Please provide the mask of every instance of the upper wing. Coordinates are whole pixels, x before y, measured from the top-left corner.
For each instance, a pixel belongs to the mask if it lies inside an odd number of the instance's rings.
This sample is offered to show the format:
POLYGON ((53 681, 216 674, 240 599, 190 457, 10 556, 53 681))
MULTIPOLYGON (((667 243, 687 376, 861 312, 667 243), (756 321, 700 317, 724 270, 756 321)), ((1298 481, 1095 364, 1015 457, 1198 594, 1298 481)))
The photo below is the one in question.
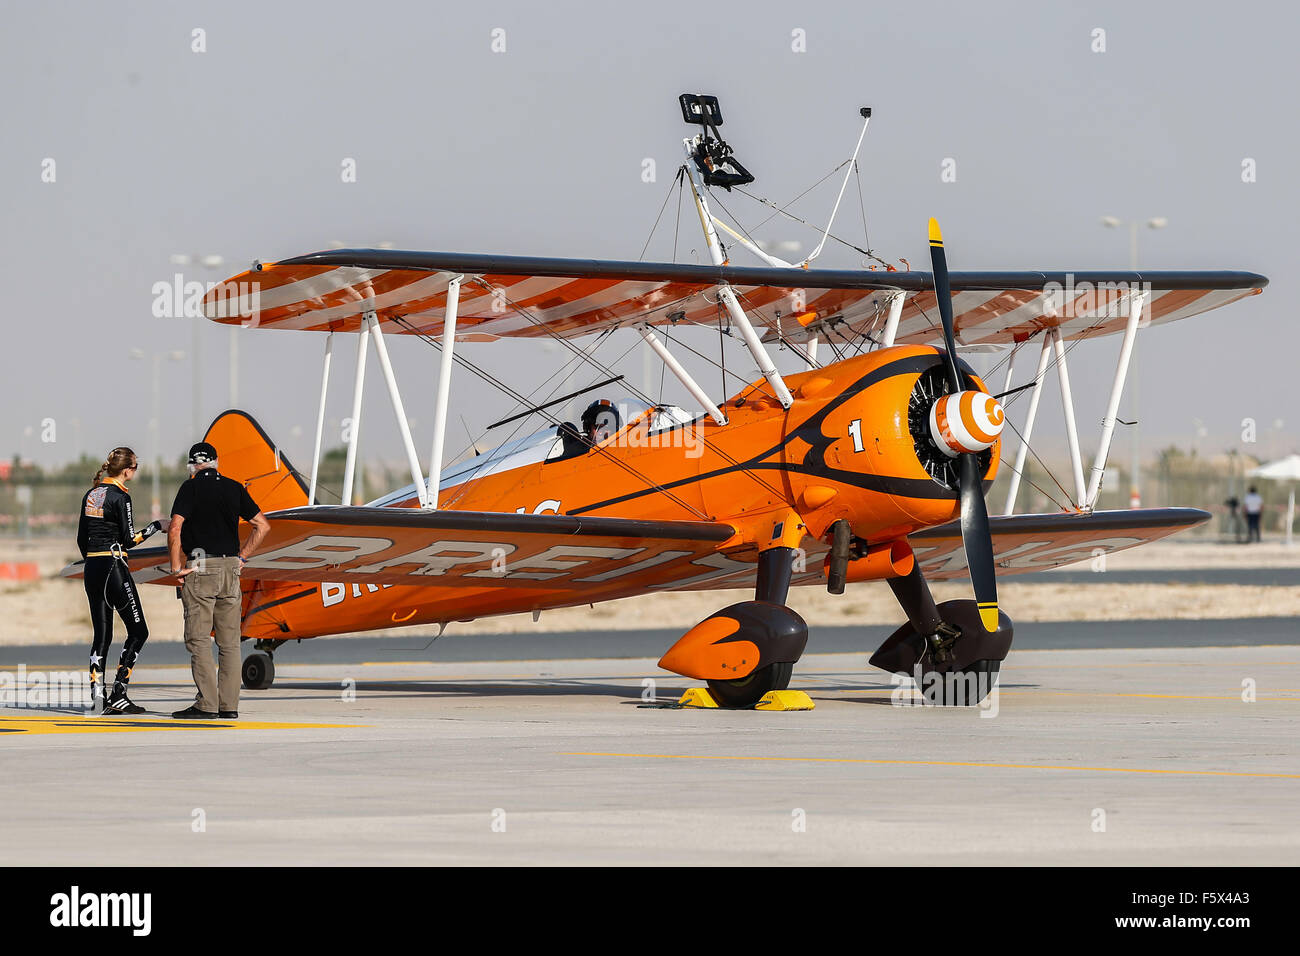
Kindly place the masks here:
MULTIPOLYGON (((766 327, 768 337, 804 341, 815 335, 851 338, 883 324, 893 294, 906 295, 896 342, 918 344, 942 341, 930 273, 749 268, 369 250, 338 250, 264 264, 216 286, 204 296, 205 315, 217 322, 279 329, 357 331, 364 313, 374 310, 388 332, 436 334, 442 329, 449 281, 463 275, 457 326, 458 338, 473 342, 501 337, 578 336, 625 324, 717 323, 721 312, 716 293, 720 283, 730 283, 755 323, 766 327)), ((965 345, 1022 342, 1044 327, 1059 327, 1068 339, 1103 335, 1124 328, 1131 294, 1149 293, 1147 320, 1157 324, 1193 315, 1260 292, 1269 280, 1247 272, 1033 272, 951 272, 958 342, 965 345)))

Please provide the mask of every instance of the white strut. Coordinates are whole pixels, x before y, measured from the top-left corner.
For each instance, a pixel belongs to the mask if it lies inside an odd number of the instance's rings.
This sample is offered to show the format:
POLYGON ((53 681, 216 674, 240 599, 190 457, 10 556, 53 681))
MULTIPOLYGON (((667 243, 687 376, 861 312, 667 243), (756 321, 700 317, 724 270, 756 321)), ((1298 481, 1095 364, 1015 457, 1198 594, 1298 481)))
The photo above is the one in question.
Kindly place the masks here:
POLYGON ((322 373, 321 391, 316 426, 312 468, 309 487, 309 505, 314 505, 316 501, 323 432, 324 418, 330 372, 334 332, 327 333, 322 373))
POLYGON ((437 399, 435 411, 435 422, 426 507, 437 509, 440 489, 440 474, 442 470, 448 407, 461 283, 464 276, 456 275, 448 284, 441 352, 437 399))

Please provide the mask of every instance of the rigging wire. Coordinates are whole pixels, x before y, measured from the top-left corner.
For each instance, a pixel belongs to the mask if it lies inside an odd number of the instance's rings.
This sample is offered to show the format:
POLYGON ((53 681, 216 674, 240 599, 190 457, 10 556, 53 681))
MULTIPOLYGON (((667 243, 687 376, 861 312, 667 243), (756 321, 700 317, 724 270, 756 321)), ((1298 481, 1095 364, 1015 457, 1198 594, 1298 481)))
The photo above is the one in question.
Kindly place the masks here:
MULTIPOLYGON (((770 201, 752 194, 736 185, 735 190, 753 200, 776 210, 776 214, 780 214, 819 232, 823 231, 806 220, 784 209, 777 207, 770 201)), ((842 238, 834 233, 825 232, 826 236, 840 244, 885 265, 888 269, 893 267, 882 259, 872 250, 863 248, 842 238)))
MULTIPOLYGON (((1047 475, 1066 497, 1067 502, 1073 500, 1056 476, 1038 454, 1031 444, 1024 442, 1023 436, 1010 421, 1009 416, 1004 419, 1025 445, 1028 451, 1041 466, 1047 475)), ((1110 316, 1100 315, 1093 323, 1082 330, 1064 346, 1063 356, 1067 356, 1095 330, 1101 327, 1110 320, 1110 316)), ((1022 343, 1016 343, 1013 348, 1000 358, 989 370, 984 377, 990 377, 1000 370, 1011 358, 1022 343)), ((1036 386, 1041 386, 1046 380, 1048 372, 1059 367, 1059 363, 1054 350, 1044 370, 1043 379, 1036 382, 1036 386)), ((915 306, 931 325, 932 331, 940 328, 922 306, 915 306)), ((1004 410, 1014 404, 1026 391, 1017 390, 1003 406, 1004 410)), ((1044 492, 1045 496, 1059 506, 1060 502, 1044 492)), ((1024 340, 1032 339, 1033 334, 1024 340)), ((1038 331, 1046 333, 1045 328, 1038 331)))
POLYGON ((674 233, 673 254, 672 262, 676 263, 678 254, 678 244, 681 222, 681 209, 684 190, 684 175, 686 171, 685 165, 679 167, 678 174, 679 179, 677 209, 674 233))
MULTIPOLYGON (((545 397, 549 399, 554 395, 556 390, 569 380, 572 375, 572 369, 579 360, 572 358, 531 390, 527 397, 530 405, 537 404, 535 400, 538 393, 554 380, 559 379, 545 397)), ((517 425, 504 439, 488 450, 494 450, 515 439, 523 425, 517 425)), ((474 449, 477 455, 477 438, 471 433, 469 435, 471 444, 467 446, 451 460, 454 462, 470 448, 474 449)), ((592 350, 599 347, 601 343, 611 330, 605 330, 591 346, 592 350)), ((467 424, 465 430, 469 433, 467 424)), ((464 420, 462 415, 462 425, 464 420)))
MULTIPOLYGON (((507 296, 503 294, 504 301, 526 320, 570 350, 577 352, 576 347, 547 324, 534 317, 507 296)), ((780 495, 779 491, 761 477, 750 471, 741 468, 741 472, 770 493, 780 495)), ((731 464, 739 466, 740 462, 708 439, 703 437, 700 439, 718 455, 731 464)), ((654 405, 650 397, 625 381, 628 391, 647 405, 654 405)), ((591 357, 587 357, 587 361, 604 374, 609 375, 614 374, 611 369, 597 362, 591 357)), ((487 288, 487 284, 480 277, 475 280, 481 287, 487 288)))
POLYGON ((659 213, 642 249, 637 261, 644 261, 644 257, 650 243, 659 225, 669 201, 672 198, 673 188, 676 184, 680 191, 680 185, 684 171, 684 166, 679 168, 672 184, 670 183, 669 189, 661 206, 659 213))
MULTIPOLYGON (((703 520, 710 520, 708 516, 667 489, 654 482, 631 465, 610 453, 608 449, 596 444, 593 449, 638 480, 647 484, 648 490, 661 493, 684 509, 693 513, 703 520)), ((514 398, 522 405, 529 405, 529 400, 500 380, 453 350, 453 360, 490 384, 514 398)), ((443 345, 431 336, 417 329, 400 316, 394 316, 394 321, 402 325, 427 344, 441 352, 443 345)), ((539 409, 539 413, 551 421, 557 427, 564 424, 547 410, 539 409)))
MULTIPOLYGON (((488 477, 491 472, 485 469, 491 464, 490 460, 485 460, 472 476, 466 479, 448 503, 457 501, 469 494, 483 478, 488 477)), ((566 363, 561 370, 566 373, 557 380, 545 397, 546 401, 537 404, 547 405, 557 391, 571 379, 574 371, 566 371, 579 361, 575 358, 566 363)), ((522 416, 506 438, 496 447, 500 448, 514 441, 524 427, 530 417, 540 409, 534 407, 527 409, 527 414, 522 416)), ((553 373, 529 394, 530 402, 541 389, 557 377, 558 373, 553 373)), ((600 335, 587 351, 594 352, 608 337, 609 329, 600 335)))
MULTIPOLYGON (((1071 500, 1070 496, 1036 452, 1029 444, 1024 442, 1023 436, 1011 421, 1007 417, 1006 422, 1021 440, 1029 452, 1042 467, 1044 471, 1065 497, 1067 502, 1071 500)), ((1027 481, 1033 488, 1064 511, 1075 510, 1072 505, 1062 505, 1060 501, 1031 480, 1020 473, 1023 481, 1027 481)), ((1009 468, 1013 473, 1017 473, 1013 467, 1009 468)))
POLYGON ((818 187, 841 169, 849 160, 845 160, 832 169, 820 179, 789 201, 780 207, 768 200, 753 196, 740 187, 734 187, 741 193, 775 210, 772 214, 758 224, 757 228, 761 228, 781 213, 787 215, 784 208, 791 206, 818 187))

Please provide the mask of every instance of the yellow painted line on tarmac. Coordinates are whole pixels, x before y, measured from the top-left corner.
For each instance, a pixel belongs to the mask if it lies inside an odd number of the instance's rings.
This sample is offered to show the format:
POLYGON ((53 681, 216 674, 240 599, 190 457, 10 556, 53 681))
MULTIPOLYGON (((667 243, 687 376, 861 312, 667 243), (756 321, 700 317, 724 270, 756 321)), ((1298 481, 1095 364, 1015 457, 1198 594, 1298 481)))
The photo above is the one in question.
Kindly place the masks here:
MULTIPOLYGON (((1094 668, 1100 670, 1128 668, 1163 668, 1177 666, 1229 668, 1234 667, 1282 666, 1300 666, 1300 659, 1280 661, 1199 661, 1187 660, 1134 662, 1130 663, 1087 662, 1065 663, 1044 663, 1034 662, 1031 667, 1044 669, 1077 668, 1094 668)), ((1031 653, 1031 651, 1021 651, 1020 653, 1031 653)))
POLYGON ((743 761, 887 765, 958 767, 984 769, 1005 769, 1115 773, 1289 779, 1300 779, 1300 774, 1225 771, 1216 770, 1172 769, 1054 765, 918 760, 814 757, 784 757, 762 756, 633 753, 607 752, 561 752, 566 756, 718 761, 743 761))
MULTIPOLYGON (((1300 645, 1281 643, 1244 645, 1240 644, 1220 645, 1180 645, 1176 644, 1134 647, 1051 648, 1014 648, 1017 654, 1047 654, 1096 651, 1106 652, 1111 651, 1184 651, 1191 652, 1207 650, 1222 650, 1295 649, 1300 645)), ((1072 622, 1030 622, 1034 623, 1074 623, 1072 622)))
MULTIPOLYGON (((1139 698, 1185 700, 1242 701, 1240 693, 1222 696, 1218 695, 1189 695, 1127 692, 1077 692, 1042 690, 1009 690, 998 692, 1004 696, 1027 695, 1039 697, 1057 696, 1061 697, 1116 698, 1139 698)), ((1300 698, 1294 698, 1275 696, 1258 696, 1254 702, 1300 702, 1300 698)))
MULTIPOLYGON (((1096 692, 1077 692, 1025 689, 1005 690, 999 689, 999 695, 1005 697, 1025 696, 1044 697, 1132 698, 1228 701, 1241 701, 1240 693, 1223 696, 1211 695, 1189 695, 1142 693, 1096 692)), ((912 696, 907 699, 922 699, 921 695, 912 688, 847 687, 829 688, 817 688, 813 681, 814 686, 808 689, 820 694, 853 693, 875 692, 875 696, 883 699, 901 689, 912 696)), ((1258 696, 1254 702, 1300 702, 1300 697, 1258 696)))
POLYGON ((149 731, 177 731, 184 732, 233 729, 262 730, 330 729, 363 727, 368 725, 311 723, 297 723, 233 720, 223 721, 181 720, 166 718, 144 719, 64 716, 18 717, 0 716, 0 740, 6 734, 60 734, 107 733, 149 731))

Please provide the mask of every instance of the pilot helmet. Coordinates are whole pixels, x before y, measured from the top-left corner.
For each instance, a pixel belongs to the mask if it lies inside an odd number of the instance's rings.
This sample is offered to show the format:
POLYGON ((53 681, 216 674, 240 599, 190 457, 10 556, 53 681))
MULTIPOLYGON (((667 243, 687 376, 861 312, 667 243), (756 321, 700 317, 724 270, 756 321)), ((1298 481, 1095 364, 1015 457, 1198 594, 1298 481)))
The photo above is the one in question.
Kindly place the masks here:
POLYGON ((600 442, 615 434, 621 426, 621 416, 617 408, 607 399, 600 399, 590 404, 582 415, 582 426, 583 434, 594 442, 600 442))

